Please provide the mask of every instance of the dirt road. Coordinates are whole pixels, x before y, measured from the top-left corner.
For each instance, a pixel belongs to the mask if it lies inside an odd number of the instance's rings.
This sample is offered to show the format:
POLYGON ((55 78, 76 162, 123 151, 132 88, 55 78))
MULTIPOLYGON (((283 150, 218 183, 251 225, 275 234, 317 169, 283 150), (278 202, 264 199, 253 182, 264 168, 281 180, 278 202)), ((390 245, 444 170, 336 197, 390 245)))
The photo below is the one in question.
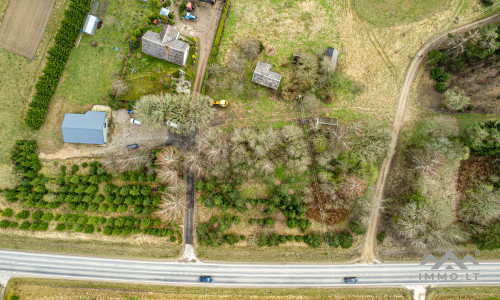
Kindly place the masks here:
POLYGON ((500 21, 500 12, 491 16, 455 29, 447 31, 436 36, 423 45, 412 60, 407 72, 404 83, 401 89, 393 125, 393 137, 388 154, 382 163, 380 171, 380 175, 376 183, 374 194, 374 201, 371 212, 363 246, 361 250, 361 261, 366 262, 372 262, 376 259, 374 251, 376 243, 376 237, 378 221, 386 182, 394 154, 396 149, 399 133, 402 126, 407 105, 407 102, 412 85, 423 62, 428 52, 436 47, 446 39, 449 33, 454 34, 462 32, 489 24, 496 21, 500 21))
POLYGON ((192 88, 193 93, 197 93, 201 92, 203 82, 215 35, 221 15, 221 12, 223 8, 223 1, 218 1, 215 5, 199 2, 194 13, 199 19, 195 22, 186 21, 179 18, 180 23, 178 26, 181 31, 197 37, 199 46, 198 66, 194 82, 192 88))

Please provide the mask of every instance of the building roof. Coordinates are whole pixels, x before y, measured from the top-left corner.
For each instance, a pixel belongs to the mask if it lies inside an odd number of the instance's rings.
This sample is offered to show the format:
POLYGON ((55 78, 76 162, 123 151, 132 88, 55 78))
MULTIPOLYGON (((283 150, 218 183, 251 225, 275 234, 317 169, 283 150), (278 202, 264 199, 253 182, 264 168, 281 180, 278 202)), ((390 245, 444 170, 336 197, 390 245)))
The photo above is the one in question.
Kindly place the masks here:
POLYGON ((107 140, 107 125, 106 112, 100 111, 89 111, 84 114, 74 114, 66 113, 61 128, 64 142, 69 143, 94 144, 105 144, 107 140))
POLYGON ((168 16, 170 12, 171 11, 167 8, 162 7, 159 14, 163 16, 168 16))
POLYGON ((331 60, 332 70, 335 70, 337 63, 339 52, 338 50, 330 47, 328 47, 325 54, 325 57, 327 57, 331 60))
POLYGON ((102 130, 103 126, 104 119, 106 118, 106 112, 98 111, 89 111, 84 114, 78 114, 66 113, 61 127, 64 128, 87 129, 102 130))
POLYGON ((83 30, 83 32, 88 34, 93 35, 97 26, 97 24, 99 20, 98 18, 94 16, 89 14, 87 17, 83 30))
POLYGON ((169 42, 165 45, 168 45, 170 49, 174 49, 177 50, 182 51, 182 52, 186 50, 189 46, 188 44, 182 41, 178 40, 174 40, 174 41, 169 42))
POLYGON ((252 81, 259 84, 276 90, 278 88, 282 75, 278 73, 271 71, 271 65, 260 61, 258 61, 258 63, 255 69, 252 79, 252 81))
POLYGON ((258 61, 258 63, 254 72, 255 73, 265 76, 270 72, 271 66, 270 64, 264 63, 260 61, 258 61))
POLYGON ((175 27, 168 25, 166 26, 168 27, 163 27, 163 28, 159 36, 160 39, 163 44, 175 40, 177 40, 179 36, 179 32, 175 27))

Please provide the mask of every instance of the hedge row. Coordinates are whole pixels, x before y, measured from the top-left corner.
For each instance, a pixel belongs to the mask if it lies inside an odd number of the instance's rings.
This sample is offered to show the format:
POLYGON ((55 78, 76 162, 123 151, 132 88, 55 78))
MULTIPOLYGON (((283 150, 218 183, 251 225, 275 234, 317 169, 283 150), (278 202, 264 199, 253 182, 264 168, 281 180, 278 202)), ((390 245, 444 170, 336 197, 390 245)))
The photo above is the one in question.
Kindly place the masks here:
MULTIPOLYGON (((225 21, 228 15, 228 12, 231 0, 227 0, 219 24, 214 41, 209 59, 207 66, 210 66, 213 62, 214 61, 217 54, 220 42, 221 42, 222 34, 224 27, 225 21)), ((205 82, 207 81, 208 77, 208 70, 205 74, 203 84, 202 90, 202 94, 205 94, 205 82)))
POLYGON ((34 129, 39 129, 43 123, 52 97, 57 87, 61 76, 72 49, 79 34, 85 18, 90 7, 90 0, 71 0, 68 9, 65 11, 64 16, 57 34, 55 38, 55 43, 48 52, 47 62, 42 74, 39 78, 35 86, 36 92, 32 100, 29 105, 29 109, 25 118, 25 123, 34 129))

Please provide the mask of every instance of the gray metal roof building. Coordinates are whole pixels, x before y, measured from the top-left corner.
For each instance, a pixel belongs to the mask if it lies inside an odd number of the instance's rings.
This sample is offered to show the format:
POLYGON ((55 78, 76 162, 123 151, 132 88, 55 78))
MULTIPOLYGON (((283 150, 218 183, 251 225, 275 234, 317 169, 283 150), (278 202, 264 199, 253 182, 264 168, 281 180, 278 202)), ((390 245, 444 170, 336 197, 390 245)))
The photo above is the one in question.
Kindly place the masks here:
POLYGON ((259 61, 256 67, 252 78, 252 82, 277 90, 279 86, 282 75, 276 72, 270 71, 272 65, 259 61))
POLYGON ((100 111, 89 111, 84 114, 76 114, 66 113, 61 128, 64 142, 71 143, 94 144, 105 144, 107 141, 107 132, 108 122, 106 116, 106 112, 100 111))
POLYGON ((94 35, 99 19, 96 17, 88 13, 87 18, 82 31, 90 35, 94 35))
POLYGON ((180 35, 177 29, 174 26, 166 25, 159 34, 152 31, 147 31, 142 38, 142 49, 143 53, 183 66, 186 64, 189 51, 189 44, 178 39, 180 35))
POLYGON ((339 53, 339 50, 329 47, 328 46, 325 55, 325 60, 330 61, 332 67, 332 71, 334 71, 336 67, 339 53))

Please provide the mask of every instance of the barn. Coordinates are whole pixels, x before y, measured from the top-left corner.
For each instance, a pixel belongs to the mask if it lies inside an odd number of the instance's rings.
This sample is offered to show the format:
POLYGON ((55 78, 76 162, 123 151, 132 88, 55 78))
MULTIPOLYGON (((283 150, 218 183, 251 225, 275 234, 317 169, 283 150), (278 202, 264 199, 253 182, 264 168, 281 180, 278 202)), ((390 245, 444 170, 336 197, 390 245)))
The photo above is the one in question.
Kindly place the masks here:
POLYGON ((260 61, 259 60, 256 67, 252 78, 252 82, 265 86, 272 89, 277 90, 279 86, 281 78, 281 74, 271 71, 271 65, 260 61))
POLYGON ((105 144, 107 141, 107 133, 108 121, 106 117, 106 112, 100 111, 89 111, 84 114, 78 114, 66 113, 61 128, 64 142, 69 143, 94 144, 105 144))

